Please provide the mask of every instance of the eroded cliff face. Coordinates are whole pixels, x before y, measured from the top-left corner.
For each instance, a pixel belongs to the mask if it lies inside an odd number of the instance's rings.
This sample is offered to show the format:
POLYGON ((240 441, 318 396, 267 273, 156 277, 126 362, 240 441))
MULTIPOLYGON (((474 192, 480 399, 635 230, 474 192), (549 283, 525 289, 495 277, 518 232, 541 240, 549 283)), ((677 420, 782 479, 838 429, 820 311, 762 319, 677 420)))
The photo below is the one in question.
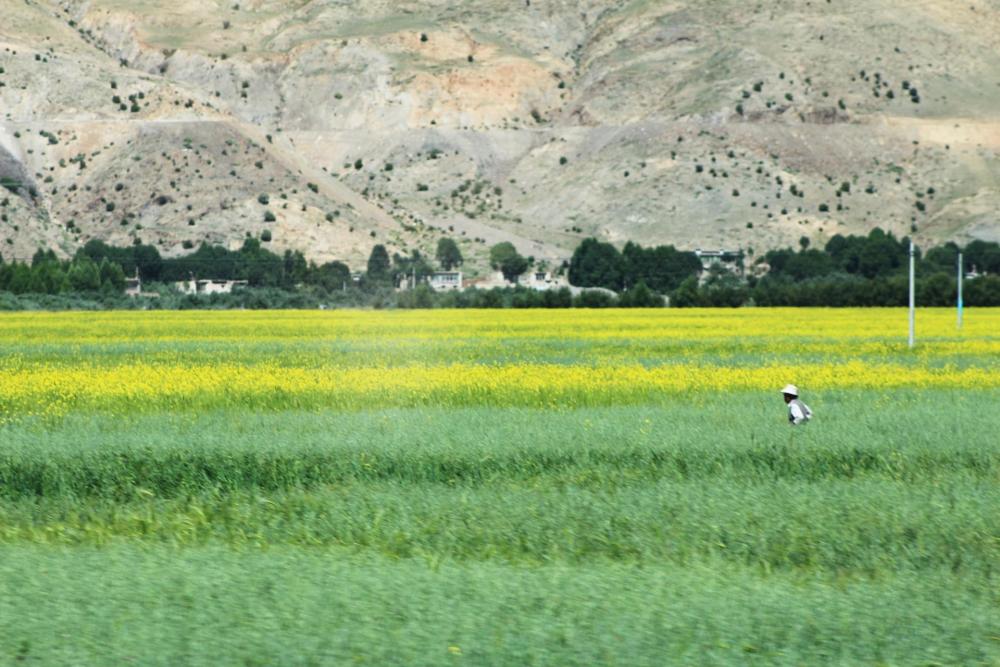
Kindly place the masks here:
POLYGON ((38 190, 31 176, 25 169, 25 157, 17 140, 6 128, 0 126, 0 185, 9 193, 29 200, 32 191, 38 190))
POLYGON ((270 229, 273 249, 299 248, 314 260, 341 259, 359 265, 376 242, 394 251, 431 253, 441 235, 456 237, 475 268, 491 244, 507 239, 538 260, 561 262, 584 236, 694 247, 740 246, 754 251, 881 226, 926 242, 1000 237, 997 151, 1000 145, 1000 6, 996 1, 971 5, 949 0, 792 2, 569 2, 328 2, 246 1, 32 0, 4 5, 0 41, 0 174, 17 173, 35 184, 36 198, 7 194, 0 249, 9 259, 47 243, 66 253, 92 237, 115 243, 154 242, 169 255, 205 241, 232 246, 270 229))

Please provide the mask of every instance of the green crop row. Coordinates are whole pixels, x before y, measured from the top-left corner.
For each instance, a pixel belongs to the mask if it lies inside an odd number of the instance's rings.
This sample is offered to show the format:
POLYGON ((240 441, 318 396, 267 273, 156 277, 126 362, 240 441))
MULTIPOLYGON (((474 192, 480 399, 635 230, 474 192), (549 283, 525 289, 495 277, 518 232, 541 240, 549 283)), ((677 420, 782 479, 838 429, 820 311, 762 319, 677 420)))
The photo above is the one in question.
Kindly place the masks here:
POLYGON ((138 492, 164 497, 203 492, 268 491, 376 481, 460 485, 531 483, 545 487, 572 484, 598 489, 642 482, 700 480, 729 483, 807 482, 862 479, 925 484, 951 479, 984 482, 1000 477, 999 413, 982 410, 1000 396, 996 391, 969 393, 934 390, 904 392, 876 399, 864 392, 829 392, 813 405, 818 414, 813 424, 795 431, 788 427, 780 397, 727 394, 650 406, 553 410, 482 408, 458 409, 423 408, 347 413, 336 412, 262 413, 231 411, 176 416, 157 414, 127 418, 105 415, 70 415, 54 422, 25 420, 2 427, 4 447, 0 449, 0 498, 45 497, 132 499, 138 492))
POLYGON ((829 415, 802 429, 789 429, 778 406, 752 396, 726 395, 668 406, 549 411, 484 408, 460 410, 421 409, 360 413, 288 413, 279 415, 227 412, 179 417, 156 415, 120 420, 105 416, 71 416, 56 426, 17 424, 4 428, 6 446, 0 454, 0 538, 8 543, 105 544, 127 539, 159 543, 335 546, 389 555, 522 562, 614 560, 685 565, 712 558, 764 570, 787 569, 884 574, 901 569, 951 568, 988 577, 1000 552, 1000 448, 994 436, 1000 416, 979 409, 997 396, 981 391, 946 415, 938 410, 949 403, 949 391, 903 393, 890 411, 860 392, 835 392, 813 407, 829 415))
POLYGON ((248 549, 114 546, 100 549, 0 545, 0 662, 7 664, 117 664, 209 666, 224 665, 614 665, 648 667, 663 665, 995 665, 999 660, 996 581, 969 580, 949 569, 891 573, 876 577, 831 576, 791 573, 766 575, 713 560, 692 566, 555 563, 534 567, 384 557, 331 550, 280 548, 248 549))
POLYGON ((758 573, 786 570, 883 576, 901 570, 949 569, 986 585, 997 572, 1000 493, 993 483, 958 479, 918 488, 888 481, 750 484, 720 479, 691 482, 647 482, 615 488, 582 488, 571 484, 538 483, 473 488, 428 484, 366 483, 303 491, 190 495, 174 499, 140 498, 131 501, 50 499, 0 501, 0 541, 7 543, 112 544, 122 540, 138 540, 160 544, 262 546, 340 547, 387 556, 523 563, 614 561, 687 565, 714 560, 745 566, 758 573))

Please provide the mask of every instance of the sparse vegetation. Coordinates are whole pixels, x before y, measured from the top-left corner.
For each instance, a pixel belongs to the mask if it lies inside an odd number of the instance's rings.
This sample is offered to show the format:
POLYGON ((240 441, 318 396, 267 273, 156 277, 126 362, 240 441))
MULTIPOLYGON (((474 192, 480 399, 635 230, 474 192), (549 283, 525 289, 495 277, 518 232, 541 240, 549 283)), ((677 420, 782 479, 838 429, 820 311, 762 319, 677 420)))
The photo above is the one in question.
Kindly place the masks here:
MULTIPOLYGON (((575 228, 625 239, 634 221, 654 210, 669 211, 671 239, 689 248, 707 244, 724 229, 735 246, 753 237, 765 252, 799 224, 819 235, 891 221, 899 234, 923 212, 955 216, 948 226, 921 224, 922 238, 964 232, 972 214, 953 204, 967 175, 959 165, 975 158, 992 164, 976 116, 989 105, 994 83, 958 67, 945 78, 923 27, 914 26, 908 43, 886 33, 884 44, 854 49, 824 28, 829 59, 804 58, 810 44, 797 41, 820 19, 855 25, 837 5, 803 9, 801 34, 793 30, 786 13, 776 13, 768 29, 791 48, 779 58, 754 59, 723 77, 707 62, 704 75, 678 74, 668 94, 654 95, 656 84, 641 59, 659 57, 666 45, 653 39, 650 6, 639 3, 618 28, 641 42, 646 56, 608 40, 609 52, 597 58, 589 39, 610 27, 604 14, 588 12, 593 29, 561 54, 558 20, 550 43, 535 34, 516 43, 528 53, 541 54, 539 76, 496 76, 509 54, 483 35, 475 6, 444 23, 432 22, 419 10, 375 39, 366 26, 338 27, 325 55, 333 73, 316 88, 323 96, 382 104, 382 91, 340 71, 364 50, 374 57, 391 50, 392 86, 420 101, 406 121, 422 128, 420 141, 349 145, 302 148, 302 134, 358 118, 354 105, 333 104, 313 116, 306 101, 294 121, 286 111, 321 55, 291 50, 280 86, 259 65, 268 61, 267 29, 259 12, 204 5, 189 11, 227 40, 210 46, 211 84, 187 78, 180 89, 154 73, 168 59, 178 80, 192 49, 174 17, 164 15, 153 40, 126 60, 91 18, 72 33, 94 48, 84 77, 78 79, 55 30, 52 42, 15 56, 2 52, 4 94, 26 99, 7 111, 6 124, 27 167, 4 171, 15 196, 2 244, 9 257, 72 219, 80 229, 65 236, 67 245, 109 232, 135 238, 142 220, 146 241, 177 249, 191 219, 200 226, 194 242, 247 232, 239 218, 263 215, 272 193, 289 221, 319 223, 342 201, 336 191, 349 187, 380 210, 350 211, 344 225, 323 225, 316 247, 338 246, 352 224, 365 236, 372 227, 357 221, 387 214, 377 227, 379 238, 396 250, 432 249, 440 231, 466 216, 477 220, 476 232, 454 233, 480 265, 495 237, 478 230, 483 224, 520 243, 539 243, 547 255, 569 254, 575 228), (467 84, 487 81, 497 100, 516 99, 515 107, 500 114, 446 108, 430 81, 453 76, 456 94, 467 84), (952 131, 962 143, 880 143, 882 128, 866 123, 873 114, 918 115, 944 142, 952 131), (76 125, 60 108, 93 109, 103 122, 128 124, 142 131, 99 134, 76 125), (644 126, 643 118, 688 119, 667 137, 644 126), (199 126, 200 118, 220 118, 236 113, 239 123, 220 124, 217 138, 199 126), (486 137, 506 132, 502 160, 488 154, 486 137), (898 95, 932 105, 934 113, 888 103, 898 95), (966 108, 970 119, 953 129, 941 121, 966 108), (852 135, 849 151, 828 144, 841 133, 852 135), (254 105, 236 105, 233 97, 254 90, 254 105), (325 154, 335 157, 312 166, 303 156, 325 154), (938 198, 922 188, 932 178, 940 185, 938 198), (802 141, 788 143, 782 136, 800 128, 802 141), (26 108, 49 109, 27 121, 26 108), (43 104, 33 98, 44 89, 52 97, 43 104), (585 198, 566 191, 588 185, 585 198), (312 167, 339 181, 326 184, 312 167), (906 171, 888 172, 890 160, 906 171), (77 80, 97 85, 55 85, 77 80), (150 193, 171 197, 169 206, 150 193), (760 233, 745 233, 750 220, 760 233)), ((981 37, 959 46, 947 35, 939 48, 982 50, 981 37)), ((702 46, 723 54, 720 33, 700 37, 702 46)), ((149 18, 136 11, 136 34, 151 36, 149 18)), ((707 18, 705 7, 684 5, 696 24, 707 18)), ((643 232, 651 244, 667 227, 652 225, 643 232)), ((969 189, 988 186, 986 173, 972 175, 969 189)), ((60 32, 78 16, 62 15, 60 32)), ((689 57, 678 48, 678 66, 689 57)), ((372 26, 384 19, 373 9, 372 26)))

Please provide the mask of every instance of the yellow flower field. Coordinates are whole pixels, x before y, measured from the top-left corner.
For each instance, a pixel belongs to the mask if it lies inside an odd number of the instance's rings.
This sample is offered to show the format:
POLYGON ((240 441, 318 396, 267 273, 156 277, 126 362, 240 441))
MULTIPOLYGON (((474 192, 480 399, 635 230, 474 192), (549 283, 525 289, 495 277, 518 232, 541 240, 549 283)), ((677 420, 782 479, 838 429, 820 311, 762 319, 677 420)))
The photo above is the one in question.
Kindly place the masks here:
MULTIPOLYGON (((197 341, 241 342, 392 339, 442 340, 470 338, 480 340, 521 338, 593 341, 612 339, 678 339, 695 344, 710 339, 749 339, 829 341, 884 341, 893 346, 906 343, 907 317, 905 309, 824 309, 792 308, 783 309, 529 310, 307 311, 199 311, 16 313, 0 316, 0 345, 154 343, 197 341)), ((953 309, 923 309, 918 312, 917 336, 936 342, 943 340, 1000 344, 1000 309, 968 309, 963 330, 958 333, 953 309)))
POLYGON ((952 368, 933 369, 851 362, 842 364, 769 365, 756 368, 716 366, 677 365, 648 368, 640 366, 484 365, 418 366, 391 368, 302 369, 265 365, 251 366, 163 366, 125 365, 112 369, 42 368, 12 372, 4 381, 3 400, 9 411, 55 413, 70 409, 129 411, 136 409, 185 409, 246 406, 261 409, 317 408, 322 407, 357 409, 369 407, 431 405, 492 405, 552 408, 654 401, 660 397, 685 393, 732 391, 774 391, 792 378, 806 378, 810 389, 1000 388, 1000 369, 952 368))
POLYGON ((0 345, 5 347, 0 402, 6 416, 62 414, 79 409, 117 412, 235 408, 272 409, 358 409, 410 405, 565 407, 653 402, 681 394, 730 391, 772 391, 791 380, 810 390, 857 389, 1000 387, 1000 311, 971 311, 964 332, 956 332, 952 311, 921 312, 919 347, 911 352, 905 345, 906 313, 898 310, 794 310, 299 312, 201 312, 22 314, 0 317, 0 345))

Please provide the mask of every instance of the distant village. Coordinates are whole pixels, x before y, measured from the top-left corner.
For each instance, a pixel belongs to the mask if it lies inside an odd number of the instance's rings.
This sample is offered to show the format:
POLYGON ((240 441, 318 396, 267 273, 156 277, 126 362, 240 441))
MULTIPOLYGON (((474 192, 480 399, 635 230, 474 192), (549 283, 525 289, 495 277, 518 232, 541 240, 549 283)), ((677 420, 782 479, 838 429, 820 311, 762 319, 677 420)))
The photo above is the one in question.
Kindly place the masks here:
MULTIPOLYGON (((486 289, 522 287, 539 291, 555 290, 566 288, 575 296, 585 290, 590 291, 599 289, 610 294, 615 294, 612 290, 590 287, 583 287, 571 285, 566 274, 554 274, 548 271, 530 271, 513 281, 508 280, 501 271, 492 272, 489 276, 466 279, 462 271, 440 271, 434 273, 427 278, 426 282, 434 291, 439 292, 468 289, 486 289)), ((708 276, 712 271, 724 270, 742 276, 744 253, 740 250, 704 250, 698 249, 693 252, 702 263, 702 276, 708 276)), ((416 285, 412 279, 402 279, 396 289, 402 290, 413 289, 416 285)))
MULTIPOLYGON (((584 287, 572 285, 565 273, 554 274, 549 271, 529 271, 513 281, 507 279, 501 271, 495 271, 486 276, 466 278, 463 271, 436 271, 425 278, 402 277, 395 287, 399 292, 415 289, 419 284, 426 284, 435 292, 460 291, 470 289, 481 290, 523 288, 539 291, 567 289, 574 297, 585 291, 596 291, 614 295, 614 291, 599 287, 584 287)), ((249 287, 249 281, 244 280, 209 278, 197 278, 193 276, 188 280, 172 282, 173 287, 179 292, 186 295, 202 295, 229 294, 238 289, 249 287)), ((742 276, 744 253, 740 250, 698 250, 693 251, 702 263, 702 275, 706 276, 713 271, 725 270, 742 276)), ((137 271, 134 277, 126 278, 125 291, 126 296, 155 298, 160 297, 159 293, 143 291, 141 279, 137 271)), ((351 282, 356 285, 362 282, 364 273, 356 272, 351 274, 351 282)))

